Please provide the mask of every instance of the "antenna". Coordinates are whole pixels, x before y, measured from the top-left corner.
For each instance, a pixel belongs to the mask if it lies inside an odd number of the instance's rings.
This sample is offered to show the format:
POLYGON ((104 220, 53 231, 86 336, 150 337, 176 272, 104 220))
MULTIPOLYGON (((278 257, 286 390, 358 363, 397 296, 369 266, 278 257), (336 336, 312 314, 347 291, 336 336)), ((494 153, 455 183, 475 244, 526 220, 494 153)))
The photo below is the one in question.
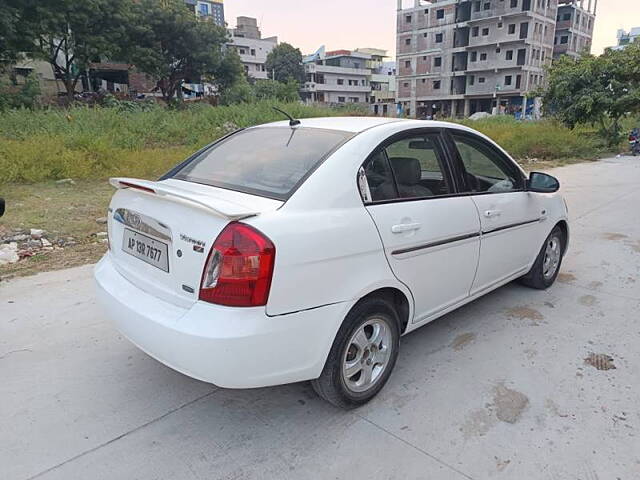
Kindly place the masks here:
POLYGON ((286 116, 289 120, 289 126, 292 127, 296 126, 301 124, 300 120, 296 119, 294 119, 291 115, 277 107, 273 106, 272 108, 276 111, 286 116))

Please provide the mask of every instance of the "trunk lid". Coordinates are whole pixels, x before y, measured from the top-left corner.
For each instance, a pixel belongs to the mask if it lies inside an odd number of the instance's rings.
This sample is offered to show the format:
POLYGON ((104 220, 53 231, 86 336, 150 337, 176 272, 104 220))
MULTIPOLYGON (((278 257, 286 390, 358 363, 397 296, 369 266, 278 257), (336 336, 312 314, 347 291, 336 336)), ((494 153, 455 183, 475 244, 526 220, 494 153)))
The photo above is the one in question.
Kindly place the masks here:
POLYGON ((135 286, 164 300, 180 306, 187 307, 197 300, 203 269, 211 246, 220 232, 229 222, 246 218, 279 208, 283 202, 259 196, 173 179, 156 182, 129 178, 114 178, 109 181, 118 189, 110 203, 108 224, 111 255, 116 269, 135 286))

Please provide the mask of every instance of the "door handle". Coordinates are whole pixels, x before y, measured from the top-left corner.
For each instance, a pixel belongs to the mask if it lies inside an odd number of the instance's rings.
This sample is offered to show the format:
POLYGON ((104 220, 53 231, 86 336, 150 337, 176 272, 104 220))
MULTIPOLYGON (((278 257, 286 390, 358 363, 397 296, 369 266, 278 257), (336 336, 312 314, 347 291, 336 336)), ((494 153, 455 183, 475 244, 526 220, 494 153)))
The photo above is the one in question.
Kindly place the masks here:
POLYGON ((484 212, 484 216, 488 218, 490 218, 497 217, 501 215, 501 210, 488 210, 484 212))
POLYGON ((406 224, 401 224, 393 225, 391 228, 392 233, 402 233, 417 230, 421 227, 421 223, 408 223, 406 224))

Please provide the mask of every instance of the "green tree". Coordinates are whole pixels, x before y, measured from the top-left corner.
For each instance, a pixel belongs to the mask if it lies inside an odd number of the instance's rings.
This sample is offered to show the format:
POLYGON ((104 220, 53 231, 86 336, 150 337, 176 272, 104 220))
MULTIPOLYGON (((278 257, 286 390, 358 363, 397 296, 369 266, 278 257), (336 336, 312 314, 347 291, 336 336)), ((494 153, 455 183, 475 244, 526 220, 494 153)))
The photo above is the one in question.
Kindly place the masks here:
POLYGON ((186 80, 195 80, 204 76, 209 79, 221 89, 227 88, 235 82, 242 68, 236 53, 231 49, 225 49, 224 45, 228 38, 226 30, 209 21, 198 20, 193 13, 188 10, 183 0, 141 0, 133 5, 135 22, 131 22, 130 39, 131 46, 127 57, 129 61, 142 71, 156 78, 165 100, 169 101, 175 97, 181 98, 181 83, 186 80))
POLYGON ((305 79, 305 74, 304 67, 302 63, 302 55, 300 50, 287 43, 281 43, 270 51, 267 57, 265 66, 267 70, 269 78, 281 82, 286 82, 291 78, 299 83, 303 83, 305 79))
POLYGON ((255 96, 257 100, 272 99, 287 102, 291 102, 299 100, 299 86, 298 82, 290 78, 285 83, 269 79, 263 80, 256 80, 254 87, 255 96))
POLYGON ((548 73, 548 88, 542 93, 546 110, 560 118, 565 124, 571 128, 580 123, 598 124, 601 134, 611 146, 619 143, 621 136, 621 121, 626 115, 640 111, 640 45, 631 45, 622 51, 607 50, 602 56, 584 55, 576 60, 564 55, 550 67, 548 73))
POLYGON ((36 75, 33 73, 26 77, 25 81, 22 85, 8 84, 0 80, 0 111, 15 108, 28 108, 32 109, 37 106, 41 92, 39 82, 36 75))
POLYGON ((22 24, 21 6, 22 2, 19 0, 0 0, 0 72, 6 66, 16 62, 20 57, 21 52, 31 50, 31 41, 30 37, 22 24))
POLYGON ((243 75, 238 80, 231 84, 221 91, 220 98, 220 103, 223 105, 229 105, 243 103, 251 103, 255 101, 255 92, 251 85, 243 75))
POLYGON ((210 80, 210 82, 216 85, 221 92, 238 83, 242 83, 246 82, 246 77, 243 65, 239 55, 235 49, 225 47, 222 56, 221 60, 210 80))
POLYGON ((20 0, 18 8, 18 18, 17 27, 23 35, 29 38, 30 48, 26 49, 28 55, 46 60, 50 63, 57 78, 62 79, 68 96, 72 100, 79 78, 87 71, 90 62, 119 55, 126 43, 126 28, 130 0, 84 0, 80 2, 73 0, 20 0))

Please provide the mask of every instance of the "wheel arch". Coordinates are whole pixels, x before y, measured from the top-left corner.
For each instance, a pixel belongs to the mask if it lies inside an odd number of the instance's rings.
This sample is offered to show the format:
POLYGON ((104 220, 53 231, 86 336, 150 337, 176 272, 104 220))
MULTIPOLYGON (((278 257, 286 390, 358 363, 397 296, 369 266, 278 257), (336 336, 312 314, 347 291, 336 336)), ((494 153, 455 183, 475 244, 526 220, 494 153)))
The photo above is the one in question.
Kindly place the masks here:
POLYGON ((562 219, 555 224, 554 227, 559 227, 563 234, 564 238, 563 249, 562 254, 564 255, 566 252, 568 247, 569 241, 569 230, 568 223, 566 220, 562 219))
POLYGON ((389 286, 375 289, 364 295, 351 307, 350 311, 362 302, 370 298, 382 298, 389 302, 394 308, 398 316, 400 323, 400 334, 403 335, 407 328, 412 311, 412 301, 408 298, 407 294, 398 288, 389 286))

